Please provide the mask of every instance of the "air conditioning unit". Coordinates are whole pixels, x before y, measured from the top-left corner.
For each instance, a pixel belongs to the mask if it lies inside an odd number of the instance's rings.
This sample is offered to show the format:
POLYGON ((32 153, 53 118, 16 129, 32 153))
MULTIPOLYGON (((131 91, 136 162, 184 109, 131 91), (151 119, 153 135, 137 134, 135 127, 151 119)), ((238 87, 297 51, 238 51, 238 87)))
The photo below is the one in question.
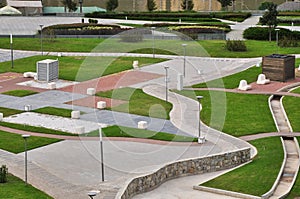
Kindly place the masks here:
POLYGON ((57 81, 59 76, 59 62, 58 60, 46 59, 45 60, 39 61, 37 63, 37 79, 38 81, 47 82, 57 81))

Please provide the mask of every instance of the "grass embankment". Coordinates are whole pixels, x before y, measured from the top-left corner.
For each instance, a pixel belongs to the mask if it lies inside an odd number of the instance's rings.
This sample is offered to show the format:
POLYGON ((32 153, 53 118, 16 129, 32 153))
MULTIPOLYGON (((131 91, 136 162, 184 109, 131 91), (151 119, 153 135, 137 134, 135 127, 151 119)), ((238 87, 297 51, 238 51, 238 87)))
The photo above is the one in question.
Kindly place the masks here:
POLYGON ((219 177, 201 185, 205 186, 248 194, 260 196, 267 192, 273 185, 276 179, 282 163, 283 159, 283 150, 281 146, 280 138, 276 137, 267 138, 251 141, 250 143, 256 147, 258 151, 257 155, 252 162, 244 166, 234 170, 219 177))
MULTIPOLYGON (((163 132, 158 132, 147 130, 133 128, 113 125, 115 126, 112 126, 101 129, 103 130, 103 136, 108 137, 121 137, 138 138, 142 138, 149 139, 166 141, 181 142, 196 142, 197 138, 172 134, 163 132)), ((90 136, 99 137, 99 131, 97 130, 85 135, 90 136)))
MULTIPOLYGON (((285 96, 283 99, 283 105, 294 132, 300 132, 300 126, 299 122, 300 112, 298 111, 294 111, 299 109, 300 98, 298 97, 285 96)), ((298 88, 294 90, 291 92, 300 94, 300 88, 298 88)))
MULTIPOLYGON (((60 57, 59 60, 60 69, 59 74, 59 78, 61 79, 73 81, 83 81, 100 77, 116 73, 127 70, 132 69, 132 64, 134 60, 139 61, 139 66, 143 66, 147 65, 161 62, 166 61, 166 59, 154 58, 132 57, 117 57, 119 58, 111 57, 60 57)), ((14 67, 12 70, 10 62, 6 62, 0 63, 0 73, 9 72, 14 72, 23 73, 27 71, 36 71, 36 62, 45 59, 58 59, 54 56, 34 56, 31 57, 20 59, 14 61, 14 67)))
MULTIPOLYGON (((41 199, 52 199, 52 197, 41 191, 28 184, 29 185, 25 185, 25 182, 18 178, 10 174, 8 174, 7 178, 8 182, 6 183, 0 183, 0 198, 11 199, 32 199, 36 198, 41 199)), ((8 171, 9 173, 9 169, 8 167, 8 171)))
MULTIPOLYGON (((7 151, 14 153, 19 153, 24 151, 24 140, 21 135, 17 134, 15 134, 3 131, 0 131, 0 148, 7 151)), ((54 143, 61 141, 60 139, 47 138, 32 136, 28 139, 27 140, 27 144, 28 150, 34 149, 40 147, 54 143)))
POLYGON ((3 113, 3 116, 6 117, 17 114, 24 112, 19 110, 14 109, 4 108, 5 107, 0 107, 0 113, 3 113))
POLYGON ((100 92, 96 94, 97 96, 128 101, 128 103, 117 106, 112 107, 111 110, 115 111, 128 113, 152 117, 156 118, 169 119, 169 114, 172 108, 172 104, 163 100, 157 98, 146 94, 140 89, 126 88, 120 88, 122 89, 118 89, 104 92, 100 92))
POLYGON ((183 91, 179 93, 192 98, 195 99, 195 96, 201 95, 203 98, 201 102, 203 108, 201 112, 201 119, 204 123, 213 128, 217 129, 226 133, 237 137, 254 134, 262 132, 275 132, 276 130, 274 122, 269 109, 268 102, 268 96, 262 95, 242 94, 232 93, 228 93, 220 91, 183 91))
POLYGON ((221 78, 210 81, 203 83, 198 84, 191 86, 194 88, 225 88, 230 89, 237 88, 239 85, 240 80, 244 79, 249 84, 256 81, 258 76, 261 72, 262 71, 261 67, 252 67, 244 71, 231 75, 221 78))
POLYGON ((9 91, 1 93, 2 94, 13 96, 19 97, 23 97, 39 93, 31 90, 12 90, 10 91, 9 91))

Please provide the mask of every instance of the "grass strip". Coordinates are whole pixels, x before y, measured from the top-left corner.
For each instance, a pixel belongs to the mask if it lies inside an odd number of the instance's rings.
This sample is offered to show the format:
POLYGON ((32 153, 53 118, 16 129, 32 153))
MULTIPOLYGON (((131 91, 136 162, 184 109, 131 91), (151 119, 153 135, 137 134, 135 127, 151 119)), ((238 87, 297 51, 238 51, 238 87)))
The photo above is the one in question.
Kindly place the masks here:
POLYGON ((74 134, 57 130, 49 129, 48 128, 32 126, 28 125, 20 124, 5 122, 1 121, 3 122, 0 122, 0 126, 8 127, 11 128, 25 131, 32 132, 48 134, 58 135, 71 136, 78 136, 78 134, 74 134))
MULTIPOLYGON (((52 197, 41 191, 30 185, 31 184, 25 185, 26 184, 22 180, 16 177, 11 174, 8 174, 7 177, 8 182, 6 183, 0 183, 0 198, 11 199, 31 199, 35 198, 42 199, 52 199, 52 197)), ((8 170, 9 172, 9 167, 8 170)))
POLYGON ((2 94, 13 96, 19 97, 23 97, 39 93, 31 90, 10 90, 12 91, 3 92, 2 94))
MULTIPOLYGON (((300 98, 299 97, 285 96, 283 99, 283 105, 286 112, 289 120, 294 132, 300 132, 300 126, 299 122, 300 112, 298 111, 294 111, 299 109, 300 98)), ((297 93, 299 91, 298 89, 297 93)))
MULTIPOLYGON (((110 126, 102 129, 103 131, 103 136, 108 137, 121 137, 138 138, 142 138, 149 139, 166 141, 181 142, 197 142, 197 138, 195 138, 187 136, 178 135, 162 132, 157 132, 148 130, 132 128, 128 127, 120 126, 113 125, 115 126, 110 126)), ((99 137, 99 131, 97 130, 87 134, 86 135, 86 136, 90 136, 99 137)))
MULTIPOLYGON (((19 153, 24 151, 24 140, 21 135, 7 132, 3 131, 0 130, 0 148, 7 151, 14 153, 19 153)), ((48 138, 32 136, 30 136, 27 143, 28 149, 31 150, 37 148, 54 143, 61 141, 60 139, 48 138)))
POLYGON ((140 89, 128 88, 120 88, 122 89, 117 89, 104 92, 100 92, 96 94, 98 96, 108 98, 117 99, 127 101, 129 102, 121 105, 112 107, 111 110, 115 111, 128 113, 157 118, 168 119, 169 119, 169 114, 172 108, 172 104, 163 100, 157 98, 149 95, 145 93, 140 89))
POLYGON ((46 107, 38 109, 31 111, 34 112, 44 114, 59 116, 69 118, 71 117, 71 114, 72 110, 68 109, 52 107, 46 107))
POLYGON ((13 109, 8 108, 0 107, 0 112, 3 113, 3 116, 6 117, 13 115, 22 113, 24 111, 13 109))
POLYGON ((249 142, 257 148, 258 152, 257 156, 253 160, 252 162, 244 166, 234 170, 219 177, 207 182, 201 185, 205 186, 248 194, 260 196, 267 192, 273 185, 276 179, 282 163, 283 159, 283 151, 281 143, 280 138, 276 137, 272 137, 268 138, 260 139, 249 142))

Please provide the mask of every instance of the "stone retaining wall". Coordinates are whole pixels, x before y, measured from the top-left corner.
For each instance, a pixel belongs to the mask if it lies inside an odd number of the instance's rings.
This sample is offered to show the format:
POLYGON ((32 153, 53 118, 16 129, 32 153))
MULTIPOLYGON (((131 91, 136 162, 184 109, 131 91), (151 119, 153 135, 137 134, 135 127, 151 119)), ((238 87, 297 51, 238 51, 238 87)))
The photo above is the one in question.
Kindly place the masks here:
POLYGON ((120 190, 116 198, 127 199, 132 197, 137 194, 143 193, 154 189, 166 181, 172 179, 185 176, 217 171, 232 168, 248 161, 251 159, 250 148, 246 148, 239 150, 235 151, 201 158, 191 159, 184 160, 168 164, 160 169, 150 174, 134 178, 128 183, 124 189, 120 190))

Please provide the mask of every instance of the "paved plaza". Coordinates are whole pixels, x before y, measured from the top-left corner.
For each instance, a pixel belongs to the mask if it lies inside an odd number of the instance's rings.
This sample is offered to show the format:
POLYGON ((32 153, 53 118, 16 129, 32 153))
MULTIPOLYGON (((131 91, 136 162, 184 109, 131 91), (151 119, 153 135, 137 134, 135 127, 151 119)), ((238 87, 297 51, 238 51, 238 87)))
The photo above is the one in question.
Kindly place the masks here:
MULTIPOLYGON (((83 136, 79 136, 78 140, 66 139, 60 142, 29 151, 28 181, 34 186, 50 194, 55 198, 64 198, 81 199, 87 197, 87 192, 91 190, 101 190, 101 195, 94 198, 113 198, 117 193, 131 178, 152 172, 171 162, 225 153, 244 148, 250 147, 252 157, 257 150, 245 141, 220 132, 203 124, 201 131, 207 140, 204 144, 190 143, 181 143, 154 141, 148 142, 137 139, 104 139, 105 182, 101 182, 100 146, 99 137, 88 140, 83 136)), ((59 123, 73 127, 78 125, 85 126, 87 131, 96 130, 99 123, 106 125, 117 125, 136 128, 139 121, 147 121, 149 130, 158 131, 187 136, 198 137, 199 117, 198 102, 170 91, 168 98, 173 106, 170 116, 170 120, 166 120, 107 110, 99 110, 95 108, 95 102, 98 98, 87 95, 85 90, 90 87, 95 87, 97 92, 124 87, 140 88, 148 94, 164 100, 166 96, 165 87, 165 66, 169 66, 169 89, 177 89, 178 73, 182 73, 183 58, 175 56, 157 55, 157 57, 170 59, 168 61, 143 67, 138 71, 132 70, 63 87, 56 90, 50 90, 43 88, 31 87, 27 84, 21 84, 29 80, 19 74, 9 73, 0 75, 0 92, 16 89, 30 89, 39 93, 25 97, 16 97, 0 94, 0 102, 2 107, 24 110, 24 106, 30 104, 33 110, 47 106, 77 110, 83 112, 79 120, 64 120, 59 117, 46 116, 42 119, 37 118, 36 114, 24 113, 6 118, 4 120, 22 124, 35 125, 42 122, 46 128, 57 128, 59 123)), ((261 58, 252 58, 242 59, 198 57, 187 56, 186 75, 182 85, 187 86, 236 73, 246 69, 261 62, 261 58)), ((167 182, 156 189, 148 193, 137 195, 135 199, 142 198, 219 198, 230 199, 232 198, 193 190, 191 187, 220 175, 224 171, 175 179, 167 182)), ((18 35, 31 35, 36 33, 40 24, 49 25, 61 23, 72 23, 81 21, 81 18, 37 17, 4 17, 0 24, 1 28, 0 35, 14 33, 18 35)), ((0 162, 5 162, 11 172, 23 179, 23 165, 24 153, 14 154, 0 150, 0 162)), ((125 54, 111 53, 71 53, 63 52, 63 56, 121 56, 125 54)), ((15 59, 36 55, 40 52, 15 51, 15 59)), ((0 49, 0 62, 10 61, 10 51, 0 49)), ((101 20, 105 23, 120 22, 125 20, 101 20)), ((108 102, 109 106, 117 105, 124 102, 116 100, 116 103, 108 102)), ((48 53, 56 55, 57 51, 48 53)), ((153 55, 137 55, 148 57, 153 55)), ((250 19, 256 21, 257 17, 250 19)))

